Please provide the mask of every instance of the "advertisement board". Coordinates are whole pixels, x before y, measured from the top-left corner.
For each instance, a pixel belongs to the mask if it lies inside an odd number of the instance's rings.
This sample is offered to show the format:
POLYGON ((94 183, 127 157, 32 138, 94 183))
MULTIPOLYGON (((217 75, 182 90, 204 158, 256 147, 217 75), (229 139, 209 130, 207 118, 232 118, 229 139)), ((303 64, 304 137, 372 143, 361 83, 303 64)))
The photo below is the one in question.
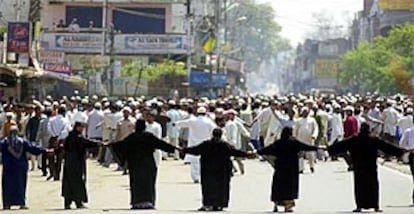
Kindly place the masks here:
POLYGON ((177 34, 171 35, 160 35, 130 34, 124 34, 120 35, 115 35, 115 43, 114 45, 116 53, 135 54, 184 54, 187 52, 186 47, 186 36, 177 34))
POLYGON ((40 59, 41 63, 52 63, 59 64, 64 63, 64 61, 65 53, 60 51, 51 51, 43 50, 41 51, 40 52, 40 59))
POLYGON ((30 42, 31 32, 30 23, 26 22, 9 22, 8 24, 7 45, 7 50, 8 52, 19 53, 27 53, 29 52, 30 42))
POLYGON ((414 1, 412 0, 380 0, 379 3, 381 9, 386 10, 414 10, 414 1))
MULTIPOLYGON (((62 51, 66 52, 75 53, 101 53, 104 45, 103 36, 102 34, 92 33, 44 33, 42 40, 48 42, 48 50, 62 51)), ((106 44, 109 48, 110 44, 110 40, 106 44)))
POLYGON ((71 67, 69 65, 63 64, 46 63, 45 65, 44 63, 44 70, 49 71, 60 74, 71 75, 71 67))
MULTIPOLYGON (((210 73, 199 71, 192 71, 190 75, 190 85, 193 86, 198 86, 209 87, 210 85, 210 73)), ((219 73, 217 74, 212 74, 212 87, 225 87, 227 84, 227 74, 223 73, 219 73)))
POLYGON ((340 62, 336 59, 317 59, 315 60, 314 77, 317 79, 335 79, 337 78, 339 63, 340 62))
MULTIPOLYGON (((120 34, 114 36, 114 52, 118 54, 187 54, 187 40, 185 35, 179 34, 120 34)), ((42 39, 42 46, 47 50, 62 51, 68 53, 82 53, 97 54, 102 53, 104 44, 106 46, 105 51, 108 53, 111 47, 111 42, 108 37, 104 43, 102 34, 94 33, 44 33, 42 39)))

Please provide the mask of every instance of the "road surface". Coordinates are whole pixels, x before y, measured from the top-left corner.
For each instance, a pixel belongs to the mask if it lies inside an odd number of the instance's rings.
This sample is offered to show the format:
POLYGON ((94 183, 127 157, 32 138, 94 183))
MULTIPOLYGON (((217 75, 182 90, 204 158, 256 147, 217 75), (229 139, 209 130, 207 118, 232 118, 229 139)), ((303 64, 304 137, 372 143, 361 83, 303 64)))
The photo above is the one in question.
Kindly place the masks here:
MULTIPOLYGON (((26 211, 14 211, 14 213, 137 213, 129 210, 129 196, 128 177, 120 175, 120 172, 116 172, 114 166, 108 169, 98 166, 96 162, 91 160, 88 164, 88 178, 87 187, 89 194, 89 210, 67 211, 63 210, 63 199, 60 195, 61 182, 46 181, 39 171, 30 172, 28 184, 28 199, 27 204, 30 209, 26 211)), ((296 213, 350 213, 355 207, 354 203, 352 174, 346 171, 344 162, 321 162, 316 165, 316 171, 313 175, 306 171, 300 178, 300 197, 295 208, 296 213)), ((201 205, 200 186, 191 182, 190 173, 190 167, 179 161, 163 161, 159 170, 157 192, 157 211, 142 211, 138 213, 180 213, 184 214, 195 212, 201 205)), ((245 161, 247 173, 243 176, 237 175, 232 179, 230 207, 224 213, 270 213, 273 207, 269 200, 273 169, 266 163, 255 160, 245 161)), ((386 167, 380 166, 379 169, 381 189, 381 205, 385 213, 414 213, 414 209, 411 205, 411 195, 413 184, 411 177, 386 167)))

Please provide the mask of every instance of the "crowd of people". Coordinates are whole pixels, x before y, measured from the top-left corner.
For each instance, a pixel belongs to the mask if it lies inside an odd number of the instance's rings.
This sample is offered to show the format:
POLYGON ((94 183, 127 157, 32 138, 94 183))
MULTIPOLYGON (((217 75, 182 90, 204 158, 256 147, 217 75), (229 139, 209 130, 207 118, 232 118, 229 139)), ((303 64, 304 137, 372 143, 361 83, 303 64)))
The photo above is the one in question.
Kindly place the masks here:
POLYGON ((276 213, 281 205, 288 212, 292 211, 298 196, 299 174, 305 171, 304 161, 308 162, 310 172, 315 173, 317 161, 335 161, 342 157, 346 162, 347 169, 355 174, 356 211, 372 208, 381 212, 378 200, 377 157, 382 156, 386 162, 395 157, 408 163, 414 176, 414 138, 413 105, 410 98, 402 95, 384 97, 377 95, 308 95, 266 96, 262 95, 241 97, 233 96, 210 99, 205 97, 172 99, 137 97, 128 97, 116 100, 95 96, 80 96, 76 90, 73 96, 58 99, 48 96, 44 101, 32 97, 24 103, 15 103, 11 100, 2 106, 0 117, 3 175, 3 205, 5 210, 15 205, 26 209, 25 194, 28 165, 25 152, 41 156, 38 160, 29 154, 31 171, 39 167, 47 180, 59 181, 63 164, 62 195, 65 199, 65 208, 69 209, 72 202, 81 209, 88 200, 85 187, 86 177, 86 158, 95 158, 104 168, 116 163, 119 171, 130 176, 131 202, 132 209, 153 209, 155 205, 155 184, 158 166, 161 161, 182 159, 191 166, 191 177, 194 183, 201 183, 203 198, 202 211, 219 211, 228 206, 230 177, 236 173, 244 174, 246 170, 243 163, 244 158, 258 158, 263 161, 268 161, 275 169, 272 188, 272 199, 276 213), (10 186, 19 187, 17 192, 11 190, 10 186))

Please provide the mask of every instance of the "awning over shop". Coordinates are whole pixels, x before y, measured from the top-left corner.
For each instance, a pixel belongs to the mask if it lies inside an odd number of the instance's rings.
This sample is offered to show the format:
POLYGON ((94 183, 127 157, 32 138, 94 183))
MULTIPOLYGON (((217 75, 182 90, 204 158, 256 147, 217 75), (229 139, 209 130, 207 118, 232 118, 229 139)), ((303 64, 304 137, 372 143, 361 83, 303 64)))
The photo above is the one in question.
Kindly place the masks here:
POLYGON ((6 65, 0 65, 0 74, 5 74, 9 75, 13 77, 18 77, 31 79, 35 78, 46 79, 53 79, 62 81, 74 84, 75 85, 81 87, 85 87, 87 83, 86 80, 78 76, 71 76, 63 75, 52 72, 46 71, 42 69, 36 69, 32 67, 24 67, 16 65, 12 65, 8 64, 6 65))

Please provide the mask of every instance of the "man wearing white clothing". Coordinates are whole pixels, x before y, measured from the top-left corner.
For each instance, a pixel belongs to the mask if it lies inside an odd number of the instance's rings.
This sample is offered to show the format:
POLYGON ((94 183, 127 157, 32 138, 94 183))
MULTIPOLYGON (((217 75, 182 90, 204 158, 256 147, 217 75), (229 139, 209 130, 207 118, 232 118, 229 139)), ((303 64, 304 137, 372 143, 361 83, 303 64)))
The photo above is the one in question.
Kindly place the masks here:
MULTIPOLYGON (((309 116, 309 108, 305 107, 301 109, 301 118, 296 121, 294 129, 294 135, 298 140, 302 142, 310 145, 314 145, 314 144, 319 132, 318 125, 314 118, 309 116)), ((311 172, 313 173, 314 171, 315 158, 313 152, 305 152, 305 156, 308 160, 310 167, 311 172)), ((303 165, 303 161, 304 162, 303 158, 300 158, 300 170, 302 173, 304 168, 303 165)))
MULTIPOLYGON (((160 124, 158 122, 154 121, 154 116, 152 112, 149 111, 144 113, 144 117, 146 122, 146 131, 153 134, 155 136, 159 139, 162 139, 162 128, 160 124)), ((156 149, 154 152, 154 159, 157 167, 158 167, 162 159, 162 153, 160 150, 156 149)))
MULTIPOLYGON (((118 110, 120 107, 114 104, 112 104, 110 108, 110 112, 104 114, 104 128, 108 130, 108 138, 103 140, 107 140, 110 143, 116 142, 116 133, 118 122, 122 120, 123 116, 123 114, 119 111, 118 110)), ((108 147, 106 152, 105 155, 105 163, 102 165, 105 167, 109 167, 112 162, 114 157, 112 147, 108 147)))
MULTIPOLYGON (((274 111, 278 108, 279 103, 276 101, 272 103, 271 106, 264 109, 263 109, 253 121, 253 123, 257 120, 259 121, 260 127, 260 140, 261 146, 264 146, 265 142, 265 137, 267 137, 268 132, 272 119, 274 111)), ((273 143, 273 142, 268 141, 268 142, 273 143)))
MULTIPOLYGON (((400 147, 401 147, 408 150, 413 150, 414 148, 414 127, 410 127, 412 128, 407 129, 403 134, 400 141, 400 147)), ((409 155, 409 164, 411 172, 413 177, 413 182, 414 180, 414 154, 412 151, 409 155)), ((414 191, 413 189, 412 199, 413 205, 414 203, 414 191)))
MULTIPOLYGON (((394 102, 390 100, 390 101, 387 102, 387 107, 384 111, 382 116, 382 120, 384 123, 383 129, 384 137, 383 135, 384 140, 391 142, 396 145, 396 138, 395 138, 397 123, 399 118, 399 114, 397 110, 393 107, 394 102)), ((385 162, 386 161, 391 161, 391 157, 388 155, 384 155, 385 162)))
MULTIPOLYGON (((181 116, 179 110, 178 112, 178 107, 175 102, 175 101, 172 100, 168 102, 169 106, 170 109, 167 112, 167 117, 171 118, 170 119, 170 122, 167 123, 167 132, 168 142, 172 145, 176 147, 179 146, 179 131, 177 127, 176 127, 172 125, 180 120, 181 120, 181 116)), ((179 158, 179 153, 177 149, 174 154, 174 160, 178 160, 179 158)))
MULTIPOLYGON (((189 130, 188 147, 194 147, 211 138, 212 131, 216 126, 210 118, 206 117, 207 111, 205 107, 201 107, 197 109, 197 117, 192 117, 186 120, 180 121, 175 124, 177 128, 183 128, 187 127, 189 130)), ((200 183, 200 157, 191 155, 186 155, 186 159, 190 160, 191 168, 191 175, 194 183, 200 183)))
MULTIPOLYGON (((336 141, 341 141, 343 138, 344 132, 343 121, 341 113, 341 107, 339 104, 335 103, 333 106, 334 109, 332 115, 331 114, 332 119, 330 120, 331 132, 330 140, 328 141, 328 145, 330 146, 336 141)), ((337 157, 335 156, 331 156, 332 160, 337 160, 337 157)))
POLYGON ((412 127, 413 127, 413 109, 411 108, 407 108, 403 117, 398 120, 397 125, 399 132, 401 135, 408 129, 412 127))
MULTIPOLYGON (((65 117, 66 109, 63 107, 59 107, 58 111, 58 115, 50 119, 48 126, 48 130, 50 134, 49 147, 51 149, 59 148, 63 142, 69 134, 70 128, 71 130, 70 121, 65 117)), ((61 152, 56 152, 53 156, 49 158, 49 166, 52 173, 48 178, 48 180, 52 178, 56 181, 60 179, 61 166, 63 155, 61 152)))
MULTIPOLYGON (((87 138, 96 140, 101 141, 102 141, 103 132, 102 129, 102 124, 104 119, 104 115, 102 111, 101 110, 101 105, 100 103, 96 103, 94 104, 94 108, 93 110, 89 112, 88 116, 87 125, 87 138)), ((92 148, 94 149, 89 149, 89 151, 95 158, 98 157, 98 153, 102 152, 102 149, 100 149, 100 152, 98 152, 98 148, 92 148)), ((98 160, 99 162, 99 157, 98 160)))
MULTIPOLYGON (((248 138, 250 138, 250 134, 243 124, 236 119, 236 114, 238 113, 234 110, 229 110, 224 113, 227 119, 226 128, 227 133, 229 136, 229 143, 233 145, 236 149, 241 150, 242 148, 242 139, 241 137, 242 135, 248 138)), ((241 158, 236 158, 235 156, 235 161, 238 165, 240 171, 242 175, 244 174, 245 170, 244 171, 244 166, 241 158)), ((235 169, 234 164, 233 167, 235 169)))

